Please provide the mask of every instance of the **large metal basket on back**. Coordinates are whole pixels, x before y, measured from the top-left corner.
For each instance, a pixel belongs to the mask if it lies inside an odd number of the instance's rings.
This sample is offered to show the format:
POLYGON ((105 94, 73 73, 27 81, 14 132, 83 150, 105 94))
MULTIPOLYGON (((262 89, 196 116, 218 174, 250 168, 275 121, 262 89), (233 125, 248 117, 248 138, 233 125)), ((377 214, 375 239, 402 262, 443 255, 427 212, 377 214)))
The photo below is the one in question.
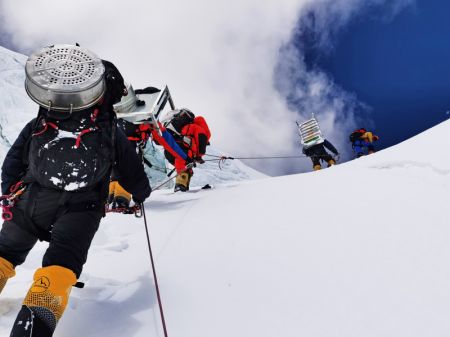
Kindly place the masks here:
POLYGON ((27 92, 31 99, 41 106, 49 110, 60 111, 77 111, 85 109, 95 105, 102 97, 106 89, 104 78, 105 68, 100 58, 90 51, 84 48, 78 46, 62 44, 46 47, 32 54, 27 60, 25 69, 26 73, 25 87, 27 92))
POLYGON ((306 148, 312 147, 312 146, 323 143, 324 141, 319 125, 316 119, 314 117, 298 125, 302 145, 306 148))
POLYGON ((127 113, 138 110, 137 109, 137 102, 138 100, 133 88, 131 84, 126 84, 128 94, 127 95, 122 97, 120 102, 117 103, 113 105, 114 112, 116 113, 119 118, 121 118, 120 116, 127 113))
POLYGON ((128 95, 123 97, 120 102, 113 105, 114 110, 118 118, 120 118, 132 123, 139 124, 150 121, 154 122, 165 107, 167 102, 173 110, 175 107, 171 95, 167 86, 165 86, 162 90, 152 87, 141 90, 135 92, 132 86, 127 84, 128 95), (153 90, 147 91, 147 89, 155 89, 153 90), (141 104, 137 104, 140 100, 141 104))

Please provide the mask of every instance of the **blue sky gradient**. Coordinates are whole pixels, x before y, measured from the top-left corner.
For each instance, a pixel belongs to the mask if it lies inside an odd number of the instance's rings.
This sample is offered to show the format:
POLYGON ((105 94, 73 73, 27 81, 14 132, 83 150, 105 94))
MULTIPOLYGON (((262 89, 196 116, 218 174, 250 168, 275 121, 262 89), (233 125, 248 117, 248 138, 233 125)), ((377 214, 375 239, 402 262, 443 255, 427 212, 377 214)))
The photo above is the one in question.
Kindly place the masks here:
MULTIPOLYGON (((449 117, 450 103, 450 28, 447 15, 450 11, 450 2, 434 0, 420 0, 416 5, 404 10, 389 21, 382 14, 382 8, 375 8, 360 15, 336 35, 333 41, 333 49, 324 49, 309 41, 305 57, 309 68, 318 67, 326 72, 345 90, 357 95, 358 100, 371 107, 371 115, 375 132, 380 135, 379 149, 390 146, 409 138, 435 125, 449 117)), ((311 36, 301 37, 311 40, 311 36)))

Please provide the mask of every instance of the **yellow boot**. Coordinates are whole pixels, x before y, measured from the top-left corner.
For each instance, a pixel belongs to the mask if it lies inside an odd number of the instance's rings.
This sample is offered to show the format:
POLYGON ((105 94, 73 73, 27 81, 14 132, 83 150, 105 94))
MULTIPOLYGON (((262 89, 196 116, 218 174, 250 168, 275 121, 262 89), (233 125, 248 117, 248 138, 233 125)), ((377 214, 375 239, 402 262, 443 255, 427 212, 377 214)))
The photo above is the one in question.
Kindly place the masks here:
POLYGON ((109 186, 108 200, 108 204, 109 204, 113 203, 114 197, 114 193, 116 186, 118 183, 118 182, 114 180, 115 181, 110 181, 109 186))
POLYGON ((314 165, 313 169, 315 170, 313 171, 321 170, 321 165, 314 165))
POLYGON ((6 284, 8 279, 15 276, 15 272, 14 267, 10 262, 5 259, 0 257, 0 293, 4 288, 6 284))
POLYGON ((331 158, 328 162, 328 167, 335 165, 336 162, 332 159, 331 158))
POLYGON ((189 190, 189 186, 190 176, 188 172, 183 172, 176 176, 176 178, 175 189, 174 190, 175 192, 180 191, 184 192, 189 190))
MULTIPOLYGON (((33 326, 33 336, 35 332, 35 327, 41 329, 47 330, 52 332, 55 328, 59 320, 62 316, 67 305, 69 296, 73 285, 75 285, 77 280, 74 272, 69 269, 59 266, 49 266, 38 269, 34 275, 34 281, 23 302, 22 309, 12 330, 19 329, 22 321, 20 317, 25 315, 33 326)), ((36 337, 41 335, 37 330, 36 337)))
POLYGON ((126 191, 117 181, 115 186, 114 193, 114 202, 117 208, 125 208, 129 207, 131 199, 131 194, 126 191))

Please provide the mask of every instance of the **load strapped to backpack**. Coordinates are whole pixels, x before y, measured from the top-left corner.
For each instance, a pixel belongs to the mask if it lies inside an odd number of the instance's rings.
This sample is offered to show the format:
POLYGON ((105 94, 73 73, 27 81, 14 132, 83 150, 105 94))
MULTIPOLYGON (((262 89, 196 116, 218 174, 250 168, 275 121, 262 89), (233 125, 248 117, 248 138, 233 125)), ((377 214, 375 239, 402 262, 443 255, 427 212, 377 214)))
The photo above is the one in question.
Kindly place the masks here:
POLYGON ((88 190, 109 178, 114 159, 115 145, 115 119, 112 109, 112 104, 116 103, 126 92, 122 77, 113 64, 103 61, 91 52, 78 46, 66 45, 55 45, 36 52, 28 60, 26 66, 26 86, 28 95, 40 105, 39 114, 35 121, 32 136, 27 142, 24 161, 28 165, 27 179, 37 182, 43 186, 60 190, 73 191, 88 190))
POLYGON ((301 139, 301 143, 305 149, 309 148, 315 145, 323 143, 324 141, 319 125, 316 119, 314 117, 301 124, 297 123, 299 132, 301 139))

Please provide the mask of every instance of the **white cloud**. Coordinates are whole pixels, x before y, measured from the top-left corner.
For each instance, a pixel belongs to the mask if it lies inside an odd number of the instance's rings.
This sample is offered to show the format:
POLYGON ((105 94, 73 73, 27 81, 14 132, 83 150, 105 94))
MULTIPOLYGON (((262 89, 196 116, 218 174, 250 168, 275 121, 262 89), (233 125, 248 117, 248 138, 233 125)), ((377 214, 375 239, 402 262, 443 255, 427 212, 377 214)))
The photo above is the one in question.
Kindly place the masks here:
MULTIPOLYGON (((275 74, 278 88, 290 82, 280 80, 279 70, 289 79, 303 80, 306 86, 300 86, 297 95, 303 99, 306 107, 320 111, 327 117, 322 120, 329 135, 338 138, 340 127, 352 123, 354 115, 346 110, 358 104, 355 98, 335 86, 326 75, 317 70, 307 70, 301 61, 302 53, 287 45, 302 13, 314 6, 317 17, 318 29, 325 42, 335 29, 342 26, 367 2, 375 4, 385 1, 343 0, 270 0, 215 0, 174 1, 154 0, 102 1, 2 0, 0 9, 4 16, 5 26, 12 35, 14 43, 24 50, 32 50, 48 44, 77 42, 116 64, 126 78, 136 87, 169 85, 177 106, 184 106, 207 117, 213 133, 212 143, 236 156, 300 154, 294 121, 299 118, 298 112, 288 109, 285 97, 275 89, 275 74)), ((269 173, 296 171, 282 160, 259 163, 269 173)), ((405 1, 399 0, 393 8, 397 11, 405 1)))
POLYGON ((301 45, 314 43, 315 50, 320 50, 325 54, 333 49, 337 33, 346 26, 351 19, 364 12, 375 10, 381 15, 377 18, 386 21, 391 20, 403 9, 414 4, 413 0, 386 1, 382 0, 343 0, 339 1, 327 0, 313 1, 303 8, 300 20, 292 39, 296 43, 288 43, 281 48, 281 55, 276 70, 276 86, 283 96, 289 98, 290 106, 298 109, 299 119, 308 119, 313 112, 320 123, 325 136, 334 143, 343 155, 344 160, 354 157, 349 145, 348 134, 354 128, 363 126, 369 129, 372 125, 370 114, 371 108, 359 100, 353 93, 347 92, 335 84, 332 78, 316 67, 306 63, 304 49, 311 46, 301 45))

